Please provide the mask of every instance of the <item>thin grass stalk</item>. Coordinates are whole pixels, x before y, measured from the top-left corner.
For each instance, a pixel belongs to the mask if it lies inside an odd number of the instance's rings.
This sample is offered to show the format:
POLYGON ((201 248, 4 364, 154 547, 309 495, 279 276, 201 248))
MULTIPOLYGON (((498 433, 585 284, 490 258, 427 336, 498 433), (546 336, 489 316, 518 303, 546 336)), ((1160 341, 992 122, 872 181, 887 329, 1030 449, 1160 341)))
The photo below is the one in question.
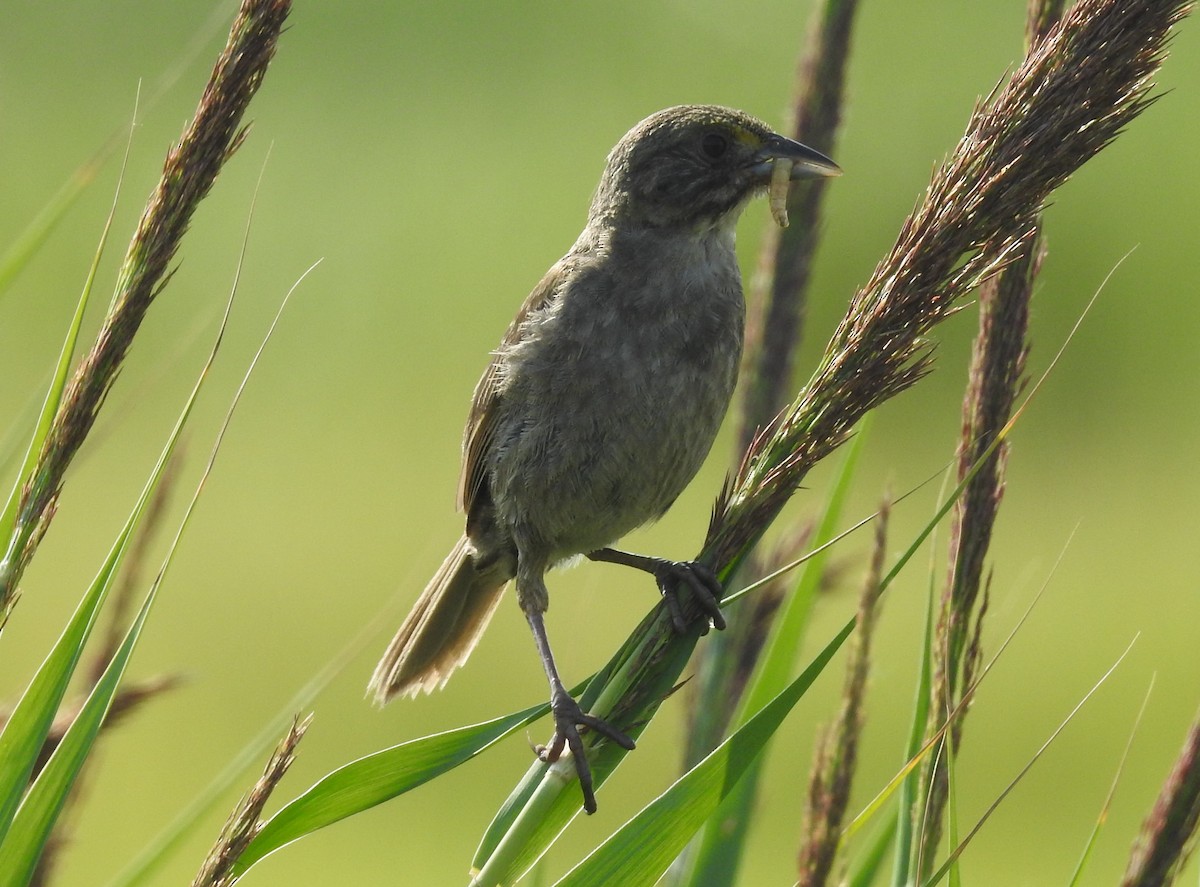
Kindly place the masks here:
POLYGON ((1200 818, 1200 713, 1190 727, 1183 747, 1152 811, 1145 823, 1135 846, 1121 887, 1159 887, 1173 883, 1195 849, 1200 818))
POLYGON ((163 527, 166 510, 174 494, 185 452, 181 444, 165 467, 163 476, 149 503, 145 516, 136 529, 128 554, 122 566, 120 576, 107 609, 107 628, 97 650, 93 655, 88 679, 94 685, 100 678, 115 654, 128 627, 136 592, 143 586, 143 572, 148 561, 151 545, 163 527))
MULTIPOLYGON (((755 611, 776 598, 772 585, 781 589, 786 581, 791 591, 774 617, 761 649, 755 651, 756 664, 746 686, 738 689, 738 706, 730 721, 730 730, 745 723, 787 687, 818 594, 828 581, 835 580, 840 568, 829 566, 830 549, 841 539, 878 517, 874 514, 838 534, 841 512, 868 435, 867 421, 847 449, 827 489, 819 518, 814 522, 810 540, 796 539, 793 545, 807 547, 804 556, 788 561, 736 593, 742 595, 755 594, 755 611), (803 568, 797 575, 791 572, 802 564, 803 568)), ((731 883, 736 877, 753 814, 763 761, 762 757, 754 761, 672 868, 673 883, 682 887, 731 883)), ((722 704, 724 700, 711 700, 709 704, 722 704)), ((771 557, 776 559, 780 553, 777 548, 771 557)))
MULTIPOLYGON (((984 577, 984 566, 1004 490, 1004 470, 1009 444, 1005 441, 983 463, 955 505, 950 537, 949 574, 941 600, 931 653, 934 666, 926 736, 936 735, 951 713, 957 711, 940 753, 928 758, 919 782, 925 797, 916 805, 920 815, 918 858, 922 860, 922 874, 928 876, 940 838, 948 791, 950 759, 960 747, 967 706, 960 707, 965 689, 971 685, 982 658, 981 630, 988 605, 988 584, 984 577)), ((960 481, 985 452, 1008 421, 1023 384, 1029 305, 1041 256, 1024 256, 980 288, 980 330, 974 344, 958 456, 958 474, 960 481)))
POLYGON ((1126 768, 1134 742, 1150 701, 1156 677, 1152 676, 1133 724, 1126 744, 1116 768, 1108 791, 1076 867, 1068 887, 1080 887, 1082 879, 1093 852, 1097 845, 1102 828, 1108 820, 1116 792, 1126 768))
MULTIPOLYGON (((108 159, 123 143, 128 127, 123 125, 103 142, 95 152, 70 174, 57 191, 0 255, 0 303, 5 298, 11 285, 45 243, 69 210, 92 183, 108 159)), ((139 106, 144 113, 157 104, 225 28, 228 12, 217 4, 206 22, 194 32, 187 47, 173 58, 172 63, 159 77, 148 98, 144 100, 139 96, 139 106)))
POLYGON ((295 750, 311 722, 311 715, 303 719, 297 715, 286 735, 276 748, 260 777, 252 788, 239 802, 231 814, 193 882, 191 887, 230 887, 237 879, 233 872, 234 865, 250 842, 263 827, 262 812, 271 794, 294 761, 295 750))
POLYGON ((870 663, 870 649, 882 585, 890 503, 885 501, 879 509, 872 560, 860 598, 855 636, 850 649, 841 710, 837 723, 821 735, 809 785, 808 807, 799 858, 797 887, 825 887, 833 871, 857 760, 857 751, 863 723, 863 706, 870 663))
POLYGON ((1137 641, 1136 636, 1113 664, 1076 704, 1050 735, 997 796, 993 800, 957 845, 950 849, 948 857, 941 867, 928 878, 920 882, 923 887, 934 887, 949 875, 953 885, 958 861, 963 853, 1010 794, 1021 782, 1100 688, 1111 678, 1137 641))
POLYGON ((241 125, 244 111, 263 80, 290 8, 290 0, 243 0, 224 50, 214 68, 195 115, 178 142, 169 152, 159 184, 152 194, 121 266, 112 302, 92 350, 80 363, 69 385, 33 471, 22 489, 15 527, 0 565, 0 612, 8 613, 19 579, 53 517, 67 469, 89 432, 152 302, 171 278, 170 266, 198 203, 206 196, 220 170, 241 143, 247 130, 241 125))

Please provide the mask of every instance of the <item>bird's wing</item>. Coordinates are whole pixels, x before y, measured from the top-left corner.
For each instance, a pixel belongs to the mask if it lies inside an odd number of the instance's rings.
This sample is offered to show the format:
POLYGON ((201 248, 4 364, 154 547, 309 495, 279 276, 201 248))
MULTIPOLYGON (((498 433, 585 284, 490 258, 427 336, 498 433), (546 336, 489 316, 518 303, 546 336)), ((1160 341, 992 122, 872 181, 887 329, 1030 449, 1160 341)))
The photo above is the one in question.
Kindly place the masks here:
POLYGON ((471 407, 464 433, 462 465, 458 493, 458 504, 460 509, 470 514, 476 497, 484 483, 486 470, 486 454, 490 449, 494 438, 499 405, 502 395, 502 363, 504 353, 522 340, 527 333, 529 316, 542 309, 557 296, 569 269, 569 263, 564 259, 552 267, 528 296, 509 326, 499 347, 493 354, 491 362, 475 388, 471 407))

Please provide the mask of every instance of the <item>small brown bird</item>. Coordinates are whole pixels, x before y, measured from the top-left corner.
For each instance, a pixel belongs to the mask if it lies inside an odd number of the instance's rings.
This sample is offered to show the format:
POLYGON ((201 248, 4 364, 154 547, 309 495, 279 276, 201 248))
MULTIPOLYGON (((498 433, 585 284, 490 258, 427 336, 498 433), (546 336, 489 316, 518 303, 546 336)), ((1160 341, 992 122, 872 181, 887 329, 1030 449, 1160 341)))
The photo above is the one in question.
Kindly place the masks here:
POLYGON ((692 592, 720 629, 720 583, 703 565, 630 554, 607 547, 631 530, 662 516, 698 471, 715 437, 733 393, 743 343, 744 301, 734 246, 734 225, 748 201, 771 183, 841 173, 833 161, 738 111, 715 106, 677 106, 654 114, 626 133, 609 155, 583 231, 570 251, 548 271, 517 313, 476 389, 465 431, 459 498, 467 529, 417 601, 375 670, 368 691, 378 702, 440 688, 474 649, 510 580, 516 579, 518 601, 529 623, 550 685, 555 734, 539 756, 552 763, 569 747, 579 776, 586 811, 595 811, 591 772, 579 734, 582 725, 631 750, 634 742, 607 723, 582 711, 559 678, 542 619, 549 603, 544 577, 549 568, 580 555, 653 573, 677 628, 684 629, 676 594, 692 592))

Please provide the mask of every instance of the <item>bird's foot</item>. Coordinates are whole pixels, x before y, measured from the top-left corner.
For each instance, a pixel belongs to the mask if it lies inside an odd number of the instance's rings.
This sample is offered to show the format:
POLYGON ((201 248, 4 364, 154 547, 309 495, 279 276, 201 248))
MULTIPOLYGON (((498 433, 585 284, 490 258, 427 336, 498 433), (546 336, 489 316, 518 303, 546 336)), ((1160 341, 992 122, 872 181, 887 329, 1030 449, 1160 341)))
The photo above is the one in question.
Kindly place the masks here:
POLYGON ((588 553, 587 557, 591 560, 625 565, 652 574, 663 598, 674 628, 681 635, 688 631, 688 622, 684 617, 681 600, 685 588, 691 594, 706 618, 702 633, 707 633, 709 624, 723 631, 727 624, 719 606, 724 589, 717 576, 710 568, 696 561, 677 561, 635 554, 611 548, 604 548, 588 553))
MULTIPOLYGON (((688 626, 682 611, 681 596, 686 588, 700 608, 706 619, 718 630, 725 630, 726 623, 720 607, 720 601, 723 591, 722 585, 713 571, 699 562, 691 561, 677 562, 664 559, 655 559, 657 562, 653 574, 676 631, 680 634, 686 633, 688 626)), ((702 633, 708 633, 706 624, 702 633)))
POLYGON ((580 726, 593 730, 630 752, 636 747, 633 740, 601 719, 585 713, 573 697, 563 689, 552 692, 551 705, 556 730, 549 743, 535 748, 538 758, 548 764, 558 761, 565 749, 569 749, 580 783, 585 811, 590 815, 597 810, 591 770, 579 730, 580 726))

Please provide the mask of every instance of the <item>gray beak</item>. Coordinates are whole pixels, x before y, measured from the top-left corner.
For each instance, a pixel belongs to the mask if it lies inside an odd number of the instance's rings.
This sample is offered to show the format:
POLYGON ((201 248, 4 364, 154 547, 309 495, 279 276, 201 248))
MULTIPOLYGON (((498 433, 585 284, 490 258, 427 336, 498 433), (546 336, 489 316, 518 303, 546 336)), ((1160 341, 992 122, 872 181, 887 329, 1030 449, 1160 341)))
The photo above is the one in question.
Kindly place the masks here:
POLYGON ((831 177, 843 175, 843 171, 834 161, 817 151, 796 141, 774 133, 766 141, 763 147, 755 156, 755 172, 769 178, 773 162, 777 159, 787 159, 793 162, 790 178, 794 180, 817 177, 831 177))

